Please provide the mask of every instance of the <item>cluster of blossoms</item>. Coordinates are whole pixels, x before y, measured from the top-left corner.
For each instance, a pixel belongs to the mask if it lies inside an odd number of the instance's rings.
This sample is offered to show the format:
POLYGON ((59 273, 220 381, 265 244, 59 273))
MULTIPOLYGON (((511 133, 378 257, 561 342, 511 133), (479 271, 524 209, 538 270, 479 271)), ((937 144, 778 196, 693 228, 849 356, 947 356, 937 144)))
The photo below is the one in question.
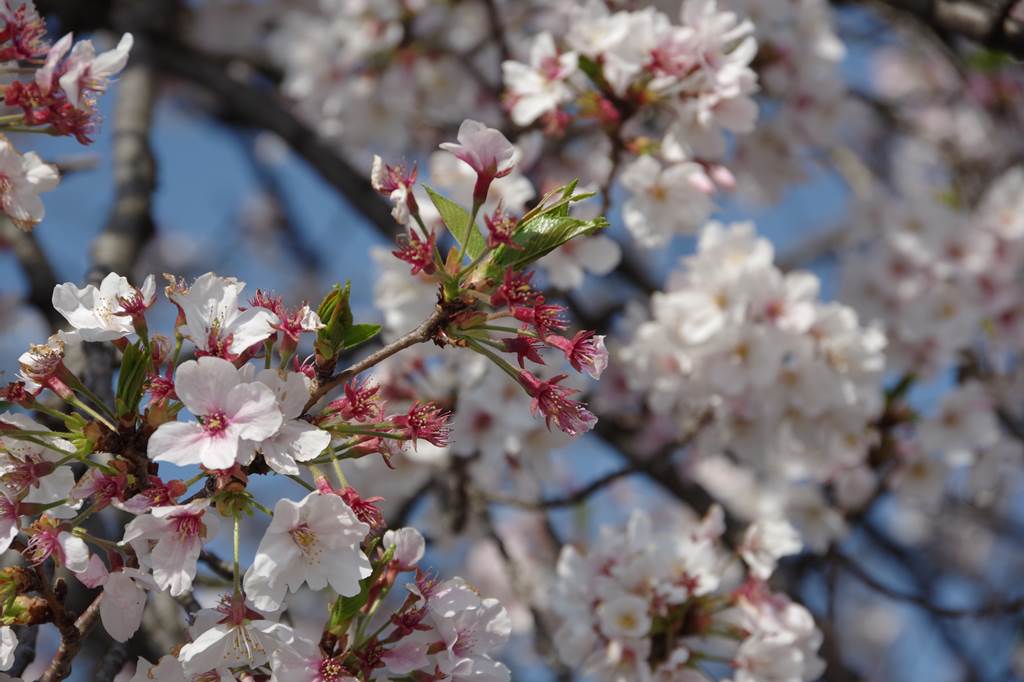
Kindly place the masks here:
MULTIPOLYGON (((495 367, 502 379, 547 427, 575 437, 597 421, 564 384, 565 374, 542 378, 525 364, 545 365, 540 350, 556 353, 575 370, 597 379, 608 363, 603 338, 585 330, 567 337, 563 311, 532 286, 526 267, 570 239, 603 228, 605 221, 571 218, 570 205, 586 197, 569 184, 517 220, 497 208, 485 215, 486 239, 475 224, 493 180, 511 171, 515 150, 500 133, 468 120, 448 150, 475 174, 471 209, 429 191, 444 226, 457 243, 442 260, 436 231, 428 234, 408 185, 381 187, 414 222, 394 255, 432 284, 434 310, 411 335, 348 369, 336 371, 342 353, 374 339, 381 326, 353 323, 349 286, 336 285, 317 307, 286 305, 281 298, 258 290, 246 301, 244 282, 207 273, 190 282, 168 275, 164 294, 176 313, 172 336, 152 333, 147 318, 159 299, 152 275, 137 287, 115 272, 84 288, 68 283, 54 287, 52 303, 71 327, 21 355, 19 379, 3 389, 3 400, 45 420, 45 426, 19 411, 0 415, 0 543, 18 549, 34 568, 0 576, 0 587, 9 595, 0 614, 0 664, 11 666, 12 626, 62 622, 65 617, 44 566, 64 567, 98 595, 98 615, 110 637, 125 642, 140 628, 149 592, 162 592, 189 603, 202 563, 219 566, 208 545, 227 522, 234 528, 234 567, 219 570, 229 589, 216 608, 189 611, 189 642, 154 665, 141 660, 134 680, 245 679, 271 674, 277 679, 361 682, 372 679, 508 681, 511 672, 490 656, 510 637, 510 617, 498 601, 482 597, 461 579, 441 581, 417 569, 426 542, 415 529, 386 530, 379 497, 362 497, 345 476, 368 458, 389 466, 419 449, 448 447, 451 409, 413 389, 396 395, 395 385, 362 380, 358 374, 418 341, 473 351, 472 357, 495 367), (106 403, 67 366, 65 349, 81 342, 110 343, 122 357, 113 405, 106 403), (331 591, 329 616, 318 642, 307 641, 280 616, 291 607, 290 595, 305 588, 331 591), (253 475, 286 476, 306 490, 301 501, 282 497, 270 510, 248 488, 253 475), (238 553, 243 518, 259 513, 271 518, 249 567, 243 571, 238 553), (119 539, 92 536, 83 522, 110 506, 131 515, 119 539), (400 573, 416 572, 403 599, 388 599, 400 573), (184 480, 161 477, 161 462, 195 474, 184 480), (62 400, 68 412, 53 408, 49 393, 62 400), (326 401, 330 390, 341 387, 342 396, 326 401)), ((403 173, 378 162, 374 177, 404 183, 403 173)))
POLYGON ((583 551, 567 545, 560 555, 550 606, 562 623, 554 639, 563 662, 604 682, 635 680, 639 682, 702 682, 728 678, 735 682, 808 681, 817 679, 825 667, 817 652, 823 638, 808 610, 781 594, 772 592, 765 582, 772 574, 780 557, 798 552, 801 545, 794 529, 783 522, 760 522, 748 528, 737 554, 726 550, 721 538, 724 528, 721 509, 714 506, 700 522, 654 524, 644 511, 633 512, 625 529, 604 527, 592 545, 583 551))
MULTIPOLYGON (((89 144, 98 122, 97 97, 107 90, 110 82, 126 65, 133 40, 131 34, 125 34, 114 50, 97 54, 92 42, 87 40, 74 43, 72 34, 68 34, 52 45, 48 42, 45 22, 30 0, 3 0, 0 6, 0 57, 5 64, 4 71, 19 74, 28 68, 30 80, 15 79, 2 85, 3 103, 10 109, 21 113, 8 113, 0 117, 0 131, 31 132, 72 136, 82 144, 89 144)), ((44 206, 38 195, 56 188, 59 180, 57 168, 43 162, 35 152, 21 153, 0 133, 0 208, 19 227, 28 230, 44 218, 44 206)))
POLYGON ((995 181, 974 211, 961 210, 930 197, 914 196, 877 203, 874 210, 863 213, 863 220, 885 227, 872 231, 872 243, 848 255, 845 269, 847 296, 867 319, 879 319, 890 340, 889 361, 892 369, 928 375, 956 360, 958 354, 984 341, 984 354, 1018 353, 1024 345, 1024 305, 1019 284, 1024 262, 1024 171, 1013 169, 995 181))
POLYGON ((838 124, 851 118, 856 111, 845 92, 846 85, 838 69, 846 51, 844 44, 836 34, 831 6, 822 0, 807 0, 776 2, 757 0, 742 0, 730 5, 752 21, 758 46, 757 69, 762 98, 768 98, 771 103, 755 129, 738 139, 736 152, 730 164, 736 174, 738 192, 760 200, 778 201, 787 188, 807 179, 808 159, 807 148, 826 147, 835 144, 838 124))
POLYGON ((666 437, 675 438, 708 419, 693 446, 698 458, 727 454, 765 481, 826 483, 861 471, 875 438, 874 422, 883 408, 881 381, 884 364, 885 337, 877 328, 861 326, 853 310, 841 304, 820 302, 818 277, 806 272, 783 273, 774 266, 772 244, 756 236, 751 223, 724 225, 712 222, 703 229, 696 254, 684 259, 683 268, 671 277, 665 291, 652 296, 650 320, 637 320, 634 335, 620 351, 630 388, 644 395, 646 406, 656 415, 668 415, 673 425, 666 437))
POLYGON ((531 286, 532 274, 522 272, 522 266, 545 255, 573 237, 595 232, 606 224, 603 220, 583 220, 569 216, 569 205, 590 195, 574 193, 575 183, 549 193, 540 203, 521 217, 512 217, 500 204, 483 217, 487 228, 486 239, 476 226, 477 215, 486 207, 492 182, 513 172, 517 158, 516 149, 499 131, 469 119, 460 126, 457 143, 445 143, 441 146, 469 169, 473 178, 472 208, 468 215, 449 200, 430 191, 431 202, 458 243, 443 261, 436 232, 424 222, 411 185, 416 175, 374 159, 373 187, 394 201, 394 214, 408 225, 393 255, 411 266, 411 275, 420 275, 424 285, 440 292, 443 299, 454 277, 478 301, 486 302, 491 312, 476 309, 457 312, 456 322, 447 332, 453 343, 465 345, 490 360, 523 388, 532 399, 532 411, 543 414, 548 423, 573 436, 591 429, 597 420, 583 405, 569 398, 576 391, 560 384, 568 377, 563 374, 542 380, 526 368, 526 362, 546 364, 539 351, 548 348, 559 350, 574 370, 598 379, 609 361, 603 337, 585 329, 568 338, 564 333, 568 326, 564 307, 548 302, 543 294, 531 286), (470 265, 462 267, 463 255, 472 258, 470 265), (515 358, 518 367, 504 357, 515 358))
POLYGON ((750 65, 757 51, 752 25, 732 12, 719 10, 713 0, 688 0, 682 4, 678 26, 654 7, 610 12, 605 2, 591 1, 569 13, 565 45, 557 47, 549 33, 538 35, 532 43, 529 64, 507 60, 502 66, 507 99, 513 122, 524 126, 542 118, 549 132, 563 130, 578 119, 593 118, 639 157, 624 167, 620 181, 631 194, 623 208, 624 222, 640 245, 652 247, 665 244, 673 234, 693 232, 709 215, 713 207, 712 196, 718 186, 732 188, 734 176, 719 163, 726 150, 724 132, 745 133, 753 130, 758 108, 752 97, 758 80, 750 65))

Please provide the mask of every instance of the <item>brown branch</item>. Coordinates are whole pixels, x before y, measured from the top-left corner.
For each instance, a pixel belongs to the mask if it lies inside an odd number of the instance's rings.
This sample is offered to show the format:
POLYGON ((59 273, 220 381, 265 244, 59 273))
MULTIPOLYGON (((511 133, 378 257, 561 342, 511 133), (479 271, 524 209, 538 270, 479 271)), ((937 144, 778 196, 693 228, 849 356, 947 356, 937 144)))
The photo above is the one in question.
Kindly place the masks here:
POLYGON ((955 619, 964 618, 986 618, 995 616, 1020 614, 1024 609, 1024 595, 1008 601, 994 602, 978 606, 965 608, 953 608, 936 605, 926 596, 903 592, 885 584, 870 574, 865 568, 849 557, 837 551, 833 551, 830 555, 836 562, 841 567, 873 590, 891 599, 912 604, 938 617, 955 619))
POLYGON ((358 171, 312 128, 297 118, 289 109, 285 101, 273 90, 255 83, 254 77, 229 73, 227 64, 163 36, 153 36, 155 61, 161 70, 197 85, 214 97, 225 111, 237 119, 241 124, 271 131, 284 140, 296 154, 305 159, 322 177, 342 194, 354 209, 361 213, 381 232, 395 236, 402 228, 392 219, 389 206, 372 188, 365 174, 358 171))
POLYGON ((884 4, 913 16, 942 35, 952 35, 973 41, 989 49, 1003 51, 1019 58, 1024 57, 1024 21, 1014 15, 1013 10, 1020 0, 881 0, 884 4))
POLYGON ((534 501, 520 499, 504 495, 488 493, 484 494, 484 498, 487 502, 502 505, 512 506, 524 509, 537 510, 573 506, 582 503, 593 494, 617 481, 640 471, 638 464, 632 463, 626 466, 599 477, 583 487, 563 496, 534 501))
POLYGON ((99 593, 77 620, 72 621, 46 580, 41 576, 44 588, 43 592, 52 609, 56 604, 57 608, 54 612, 54 621, 61 635, 61 643, 56 654, 49 667, 40 679, 40 682, 53 682, 64 679, 70 675, 72 661, 81 649, 82 643, 93 627, 99 614, 103 593, 99 593))
POLYGON ((444 305, 438 305, 432 314, 416 328, 403 336, 388 344, 320 384, 305 406, 304 412, 308 411, 323 397, 329 392, 364 371, 378 364, 384 360, 407 348, 431 340, 446 322, 450 313, 444 305))
POLYGON ((47 256, 40 246, 34 234, 20 230, 4 216, 0 221, 0 239, 10 247, 19 264, 28 285, 27 302, 36 308, 46 319, 52 329, 58 329, 64 322, 64 318, 52 307, 52 292, 57 283, 55 273, 47 256))

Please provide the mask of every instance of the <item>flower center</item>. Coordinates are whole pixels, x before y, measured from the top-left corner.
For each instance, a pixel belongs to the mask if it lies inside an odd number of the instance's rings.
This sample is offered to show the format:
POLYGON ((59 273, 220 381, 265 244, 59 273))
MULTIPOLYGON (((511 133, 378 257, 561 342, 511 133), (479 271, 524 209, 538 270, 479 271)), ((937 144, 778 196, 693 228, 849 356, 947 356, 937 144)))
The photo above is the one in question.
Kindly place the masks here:
POLYGON ((311 561, 317 561, 320 553, 318 545, 316 533, 311 529, 307 523, 302 523, 289 530, 289 532, 293 540, 305 557, 311 561))
POLYGON ((230 423, 224 412, 218 411, 206 416, 203 423, 203 427, 206 432, 213 436, 217 436, 223 433, 230 423))
POLYGON ((350 676, 349 672, 341 663, 339 657, 335 657, 322 660, 319 666, 319 680, 323 682, 336 682, 350 676))
POLYGON ((205 529, 202 520, 202 514, 181 514, 170 518, 171 522, 176 533, 183 537, 190 537, 203 536, 205 529))

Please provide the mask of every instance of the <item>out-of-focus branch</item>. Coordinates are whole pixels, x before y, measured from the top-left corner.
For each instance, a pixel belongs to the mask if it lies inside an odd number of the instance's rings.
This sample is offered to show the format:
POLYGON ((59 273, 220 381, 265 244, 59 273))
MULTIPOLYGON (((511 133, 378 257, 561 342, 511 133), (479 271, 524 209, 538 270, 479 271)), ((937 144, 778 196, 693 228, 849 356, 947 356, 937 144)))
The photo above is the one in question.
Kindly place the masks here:
POLYGON ((873 576, 863 567, 851 558, 837 551, 833 556, 838 565, 872 589, 891 599, 912 604, 942 618, 982 618, 1017 613, 1024 609, 1024 597, 966 608, 953 608, 936 605, 927 596, 903 592, 888 586, 873 576))
POLYGON ((28 284, 27 302, 36 308, 46 319, 52 329, 57 329, 64 320, 52 307, 52 296, 53 288, 57 284, 55 275, 49 260, 39 244, 33 233, 20 231, 11 221, 5 217, 0 220, 0 240, 7 243, 18 261, 28 284))
POLYGON ((161 70, 199 86, 217 99, 221 106, 242 124, 270 131, 282 138, 294 152, 306 160, 322 177, 339 191, 347 201, 379 230, 390 235, 398 235, 400 228, 391 217, 390 208, 372 188, 365 174, 358 171, 313 129, 296 117, 273 89, 261 86, 254 74, 242 74, 229 70, 228 64, 165 38, 154 38, 154 57, 161 70))
POLYGON ((147 58, 144 45, 137 45, 129 65, 120 78, 113 124, 113 156, 116 187, 114 203, 105 226, 94 242, 92 249, 92 267, 88 278, 90 282, 97 283, 110 271, 128 275, 138 259, 138 255, 155 230, 151 212, 153 193, 156 187, 156 167, 149 139, 157 88, 155 73, 147 58))
POLYGON ((978 43, 989 49, 1004 51, 1018 58, 1024 58, 1024 17, 1014 11, 1020 0, 881 0, 883 4, 909 14, 931 27, 939 34, 962 37, 978 43))

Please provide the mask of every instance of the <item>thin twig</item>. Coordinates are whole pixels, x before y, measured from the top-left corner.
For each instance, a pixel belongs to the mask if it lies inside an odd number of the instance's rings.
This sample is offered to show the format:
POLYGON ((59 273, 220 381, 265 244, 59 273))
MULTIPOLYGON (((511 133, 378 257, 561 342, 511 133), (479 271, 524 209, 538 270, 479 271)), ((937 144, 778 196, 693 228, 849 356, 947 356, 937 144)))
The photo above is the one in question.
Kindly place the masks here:
POLYGON ((359 374, 401 351, 414 345, 425 342, 433 338, 448 317, 448 312, 443 306, 438 305, 432 314, 417 327, 403 336, 388 344, 325 381, 314 392, 304 408, 304 412, 310 410, 322 397, 335 388, 359 374))

